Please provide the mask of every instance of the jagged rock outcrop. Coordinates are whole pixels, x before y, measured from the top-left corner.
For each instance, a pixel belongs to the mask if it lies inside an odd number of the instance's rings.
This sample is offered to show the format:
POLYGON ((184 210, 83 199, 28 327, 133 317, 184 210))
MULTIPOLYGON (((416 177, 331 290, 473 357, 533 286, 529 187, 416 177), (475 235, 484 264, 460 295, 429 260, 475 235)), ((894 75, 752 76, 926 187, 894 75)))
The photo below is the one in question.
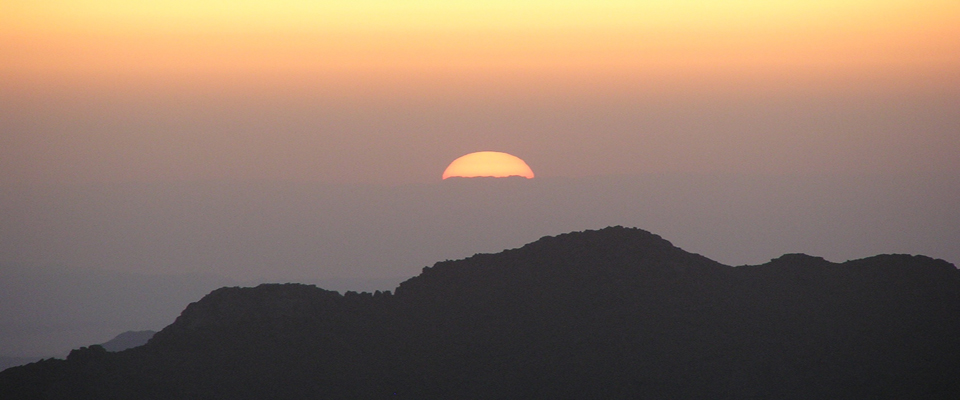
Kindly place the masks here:
POLYGON ((960 398, 960 277, 960 272, 950 263, 921 256, 883 255, 839 264, 800 254, 786 255, 759 266, 730 267, 679 249, 660 237, 638 229, 616 227, 543 238, 518 249, 438 263, 400 285, 394 293, 338 293, 304 285, 262 285, 255 288, 221 288, 187 307, 175 322, 156 334, 146 345, 114 354, 92 347, 75 351, 67 360, 48 360, 0 373, 0 398, 231 398, 655 398, 960 398))

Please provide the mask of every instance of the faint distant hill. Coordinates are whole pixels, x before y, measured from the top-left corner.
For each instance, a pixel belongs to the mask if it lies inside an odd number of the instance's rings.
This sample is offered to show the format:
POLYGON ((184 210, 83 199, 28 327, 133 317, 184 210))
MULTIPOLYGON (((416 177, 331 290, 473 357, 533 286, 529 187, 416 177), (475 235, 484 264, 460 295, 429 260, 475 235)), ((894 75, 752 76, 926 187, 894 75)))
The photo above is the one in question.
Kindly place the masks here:
POLYGON ((160 275, 141 274, 118 271, 77 269, 59 266, 0 265, 0 356, 29 357, 36 355, 63 357, 73 348, 101 342, 127 330, 157 329, 169 324, 183 309, 184 305, 219 287, 238 284, 234 280, 213 275, 190 274, 160 275))
MULTIPOLYGON (((130 331, 124 332, 112 339, 100 345, 107 351, 116 352, 144 345, 157 332, 149 330, 143 331, 130 331)), ((0 356, 0 371, 13 367, 35 362, 40 360, 44 357, 16 357, 0 356)))
POLYGON ((921 256, 882 255, 838 264, 803 254, 784 255, 763 265, 730 267, 685 251, 644 230, 616 227, 547 237, 517 249, 438 263, 403 283, 394 292, 339 293, 297 284, 218 289, 187 307, 176 321, 156 334, 146 345, 113 354, 98 345, 75 350, 64 360, 48 360, 0 372, 0 398, 120 398, 339 399, 343 398, 608 399, 725 399, 758 398, 797 399, 960 398, 960 272, 950 263, 921 256))
POLYGON ((148 330, 142 331, 127 331, 120 334, 114 338, 100 345, 106 350, 112 352, 116 352, 143 345, 147 343, 149 339, 153 337, 156 331, 148 330))

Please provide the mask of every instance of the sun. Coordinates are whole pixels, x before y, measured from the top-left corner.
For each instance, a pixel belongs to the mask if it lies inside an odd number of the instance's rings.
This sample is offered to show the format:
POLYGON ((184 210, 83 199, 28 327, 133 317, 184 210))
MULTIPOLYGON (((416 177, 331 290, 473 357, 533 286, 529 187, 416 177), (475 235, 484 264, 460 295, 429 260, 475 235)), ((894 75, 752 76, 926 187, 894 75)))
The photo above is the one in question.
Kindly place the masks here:
POLYGON ((514 176, 524 177, 528 179, 534 178, 534 174, 530 167, 520 158, 507 153, 490 151, 480 151, 461 156, 449 164, 443 173, 442 179, 453 177, 495 177, 500 178, 514 176))

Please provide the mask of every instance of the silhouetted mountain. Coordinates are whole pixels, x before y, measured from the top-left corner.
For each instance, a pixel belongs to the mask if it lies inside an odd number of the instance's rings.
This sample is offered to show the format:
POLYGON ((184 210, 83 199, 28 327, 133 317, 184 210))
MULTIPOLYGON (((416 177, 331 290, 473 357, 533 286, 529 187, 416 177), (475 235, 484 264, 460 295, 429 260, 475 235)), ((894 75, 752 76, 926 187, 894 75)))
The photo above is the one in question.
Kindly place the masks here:
POLYGON ((18 366, 38 361, 44 357, 16 357, 0 356, 0 371, 16 366, 18 366))
POLYGON ((149 339, 157 332, 149 330, 143 331, 127 331, 120 334, 114 338, 100 345, 106 350, 112 352, 116 352, 143 345, 147 343, 149 339))
POLYGON ((390 292, 340 294, 311 286, 291 284, 219 289, 187 307, 175 322, 159 332, 145 345, 113 354, 98 346, 75 350, 64 360, 48 360, 0 372, 0 397, 7 399, 38 398, 234 399, 367 398, 712 398, 840 399, 845 398, 960 398, 960 272, 950 263, 921 256, 883 255, 839 264, 800 254, 785 255, 763 265, 732 268, 680 249, 660 237, 638 229, 616 227, 543 238, 518 249, 434 264, 390 292))

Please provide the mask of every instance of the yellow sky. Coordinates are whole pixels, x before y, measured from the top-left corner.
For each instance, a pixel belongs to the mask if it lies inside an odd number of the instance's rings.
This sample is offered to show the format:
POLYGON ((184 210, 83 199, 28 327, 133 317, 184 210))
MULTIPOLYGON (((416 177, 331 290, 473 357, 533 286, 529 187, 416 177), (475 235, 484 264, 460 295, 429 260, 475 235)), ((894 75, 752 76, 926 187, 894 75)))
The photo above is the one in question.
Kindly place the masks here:
POLYGON ((134 80, 152 78, 244 81, 250 79, 375 81, 379 83, 437 76, 471 80, 538 79, 544 80, 671 77, 679 79, 724 75, 861 74, 935 74, 960 68, 960 2, 953 0, 866 0, 568 1, 337 1, 169 0, 154 2, 115 0, 86 1, 8 0, 0 3, 0 76, 8 81, 57 80, 110 76, 134 80))

